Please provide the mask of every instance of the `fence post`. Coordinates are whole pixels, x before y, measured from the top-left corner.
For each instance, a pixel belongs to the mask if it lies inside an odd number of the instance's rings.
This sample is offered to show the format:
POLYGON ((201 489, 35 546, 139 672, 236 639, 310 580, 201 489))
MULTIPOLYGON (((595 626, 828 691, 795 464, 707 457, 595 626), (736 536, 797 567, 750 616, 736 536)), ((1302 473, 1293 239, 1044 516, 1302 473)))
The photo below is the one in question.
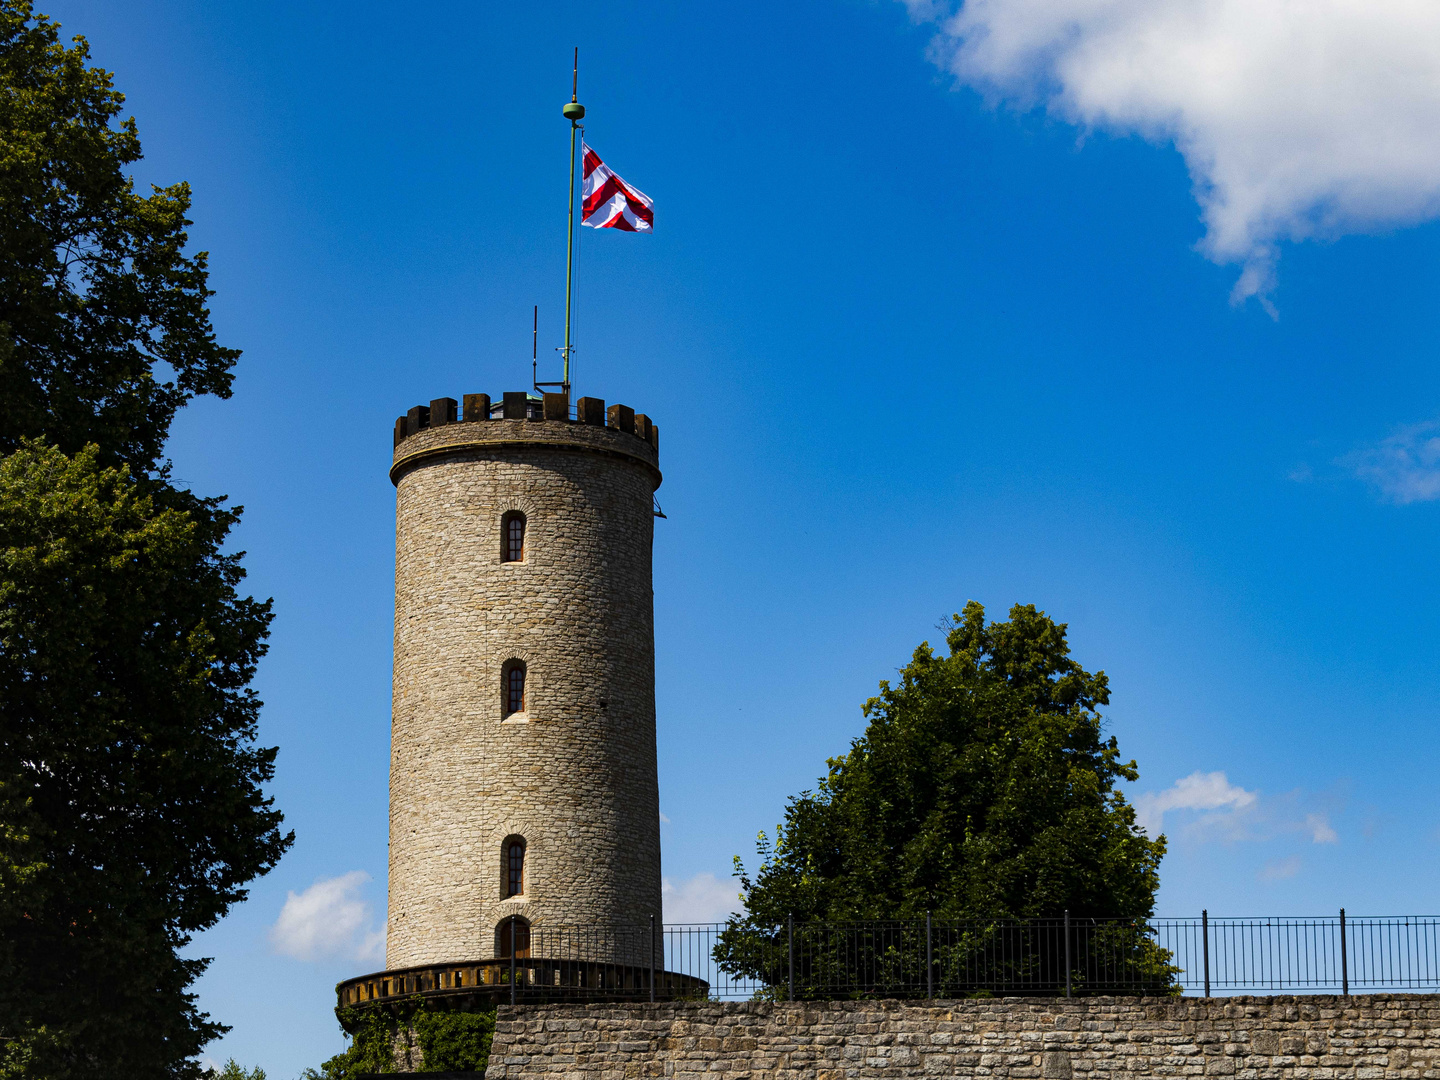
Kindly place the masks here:
POLYGON ((1210 979, 1210 969, 1208 943, 1208 910, 1202 910, 1202 943, 1204 978, 1204 995, 1207 999, 1211 996, 1210 979))
POLYGON ((510 922, 510 974, 511 1002, 512 1006, 516 1004, 516 933, 517 921, 515 917, 511 915, 510 922))
POLYGON ((927 998, 933 1000, 933 964, 932 941, 932 923, 931 912, 927 909, 926 916, 926 932, 927 998))
POLYGON ((1070 922, 1069 910, 1065 908, 1064 915, 1064 926, 1063 930, 1065 939, 1065 989, 1067 998, 1072 997, 1072 968, 1070 922))
POLYGON ((795 997, 794 990, 794 947, 793 924, 793 912, 787 916, 788 960, 788 995, 787 1000, 794 1001, 795 997))
POLYGON ((655 917, 652 913, 650 917, 650 965, 649 988, 649 1000, 653 1003, 656 999, 655 987, 656 979, 656 924, 655 917))
POLYGON ((1346 920, 1345 908, 1340 908, 1340 939, 1342 974, 1342 992, 1343 996, 1349 997, 1348 976, 1348 962, 1346 920))

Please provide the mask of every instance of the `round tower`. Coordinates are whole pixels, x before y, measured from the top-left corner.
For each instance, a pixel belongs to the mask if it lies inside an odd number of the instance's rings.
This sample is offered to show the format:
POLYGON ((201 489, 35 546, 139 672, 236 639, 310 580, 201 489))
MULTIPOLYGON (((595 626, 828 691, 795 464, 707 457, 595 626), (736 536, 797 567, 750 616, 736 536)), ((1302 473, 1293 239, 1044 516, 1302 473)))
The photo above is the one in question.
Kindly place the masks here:
MULTIPOLYGON (((533 930, 539 954, 545 931, 577 926, 592 936, 602 927, 635 930, 661 918, 661 885, 655 724, 652 577, 653 495, 660 483, 657 430, 645 416, 582 397, 573 416, 565 395, 546 394, 542 403, 521 393, 493 405, 487 395, 466 395, 462 411, 453 399, 439 399, 397 421, 391 478, 397 489, 396 601, 394 651, 387 968, 393 970, 509 956, 512 933, 525 951, 533 930)), ((595 960, 640 964, 634 933, 607 938, 595 960)))

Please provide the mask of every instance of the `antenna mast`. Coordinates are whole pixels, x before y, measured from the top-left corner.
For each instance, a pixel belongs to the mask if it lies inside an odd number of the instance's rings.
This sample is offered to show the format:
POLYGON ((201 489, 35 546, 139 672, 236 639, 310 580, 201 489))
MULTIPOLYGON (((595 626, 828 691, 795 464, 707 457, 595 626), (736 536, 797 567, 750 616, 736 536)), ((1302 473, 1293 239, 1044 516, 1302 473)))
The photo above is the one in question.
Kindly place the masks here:
POLYGON ((574 218, 576 135, 582 129, 579 121, 585 117, 585 107, 578 103, 578 45, 574 53, 574 63, 572 75, 572 100, 562 108, 562 115, 571 122, 570 143, 570 171, 568 213, 567 254, 567 268, 564 345, 562 349, 563 363, 562 385, 568 398, 570 390, 570 370, 572 349, 571 326, 574 257, 574 218))
POLYGON ((542 385, 538 382, 538 303, 534 308, 534 317, 532 333, 532 382, 538 391, 542 385))

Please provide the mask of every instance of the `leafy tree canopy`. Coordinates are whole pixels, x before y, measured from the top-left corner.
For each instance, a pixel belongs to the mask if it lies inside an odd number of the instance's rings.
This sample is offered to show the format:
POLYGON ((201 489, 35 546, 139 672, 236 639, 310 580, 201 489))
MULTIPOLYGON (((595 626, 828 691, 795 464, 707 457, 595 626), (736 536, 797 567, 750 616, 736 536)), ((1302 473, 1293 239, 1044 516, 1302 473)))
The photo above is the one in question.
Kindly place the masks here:
POLYGON ((847 754, 831 760, 817 790, 791 798, 772 844, 760 834, 761 864, 753 881, 736 858, 745 904, 745 926, 773 927, 793 918, 836 922, 922 918, 927 910, 942 919, 1026 918, 1061 915, 1146 917, 1152 914, 1165 838, 1147 839, 1115 783, 1138 778, 1135 763, 1122 760, 1114 737, 1105 738, 1098 708, 1109 702, 1106 674, 1087 672, 1070 657, 1065 628, 1028 604, 1014 606, 1008 621, 987 623, 982 605, 972 602, 947 625, 947 657, 921 644, 893 687, 888 681, 863 708, 869 725, 847 754))
POLYGON ((230 1058, 222 1068, 210 1070, 205 1080, 266 1080, 266 1073, 258 1066, 252 1070, 247 1070, 237 1062, 234 1058, 230 1058))
POLYGON ((263 787, 272 777, 275 751, 254 746, 259 702, 249 687, 268 632, 271 605, 240 595, 241 556, 223 550, 240 511, 173 486, 161 454, 175 410, 196 393, 227 395, 236 351, 217 346, 210 324, 205 256, 185 254, 189 192, 183 184, 139 196, 123 170, 141 157, 134 121, 117 121, 123 100, 79 38, 69 47, 26 0, 0 0, 0 908, 0 1078, 199 1077, 198 1050, 225 1028, 199 1012, 188 988, 208 962, 177 955, 195 931, 213 925, 292 842, 263 787))
POLYGON ((240 353, 217 345, 209 319, 206 253, 185 254, 191 190, 184 182, 140 195, 124 170, 142 157, 134 118, 115 123, 124 102, 107 71, 89 65, 89 50, 82 38, 67 48, 60 40, 57 25, 33 13, 29 0, 3 0, 0 4, 0 453, 15 449, 22 437, 43 435, 67 453, 94 442, 107 465, 123 460, 139 473, 158 467, 171 418, 194 393, 229 396, 232 366, 240 353))
POLYGON ((0 864, 0 912, 6 949, 3 1062, 24 1050, 27 1076, 96 1075, 100 1062, 129 1076, 186 1075, 188 1058, 224 1029, 199 1014, 185 988, 205 964, 174 955, 194 931, 213 925, 253 877, 273 866, 290 842, 261 786, 272 776, 275 751, 252 746, 259 703, 249 685, 269 621, 269 605, 237 596, 238 557, 217 550, 234 517, 160 509, 123 467, 102 468, 94 445, 69 458, 54 447, 30 442, 0 461, 0 771, 11 799, 1 845, 17 853, 0 864))
POLYGON ((422 1072, 463 1072, 483 1075, 487 1067, 495 1026, 494 1006, 473 1012, 453 1010, 427 1003, 418 996, 396 1013, 378 1009, 346 1009, 339 1014, 354 1039, 344 1052, 325 1061, 318 1069, 306 1068, 298 1080, 354 1080, 358 1077, 394 1071, 398 1059, 407 1063, 404 1067, 422 1072))

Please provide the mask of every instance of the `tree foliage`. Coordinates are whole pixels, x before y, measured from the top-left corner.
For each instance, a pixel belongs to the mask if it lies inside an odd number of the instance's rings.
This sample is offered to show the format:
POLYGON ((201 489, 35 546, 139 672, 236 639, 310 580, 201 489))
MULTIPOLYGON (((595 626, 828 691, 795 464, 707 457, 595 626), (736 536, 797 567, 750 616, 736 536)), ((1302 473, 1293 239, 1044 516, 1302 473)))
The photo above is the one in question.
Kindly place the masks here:
POLYGON ((234 1058, 230 1058, 222 1068, 210 1070, 205 1080, 267 1080, 266 1073, 258 1066, 252 1070, 247 1070, 237 1062, 234 1058))
POLYGON ((184 182, 141 195, 124 170, 142 157, 135 119, 117 122, 124 101, 107 71, 91 66, 83 38, 66 48, 56 24, 33 14, 29 0, 3 0, 0 4, 0 451, 14 450, 22 437, 44 435, 67 454, 94 442, 106 464, 128 463, 139 473, 156 468, 175 411, 195 393, 229 396, 232 366, 240 353, 217 345, 208 314, 207 253, 186 254, 190 189, 184 182))
POLYGON ((95 1076, 200 1077, 196 1053, 225 1028, 199 1012, 189 987, 208 962, 177 954, 196 931, 212 926, 291 843, 262 787, 272 776, 275 751, 254 746, 259 703, 249 686, 272 618, 268 604, 240 595, 241 556, 224 550, 240 511, 174 486, 161 454, 175 410, 197 392, 227 396, 235 351, 218 346, 210 324, 205 256, 185 254, 189 193, 183 184, 139 196, 123 170, 141 156, 134 120, 117 121, 123 100, 107 73, 91 66, 83 39, 63 46, 56 27, 22 0, 0 0, 0 735, 0 1077, 52 1080, 95 1076))
POLYGON ((29 1054, 28 1076, 88 1075, 98 1062, 126 1062, 129 1076, 185 1075, 185 1061, 223 1029, 198 1013, 186 988, 205 964, 175 955, 192 933, 214 924, 254 876, 272 867, 289 842, 260 786, 271 778, 275 751, 252 746, 259 703, 248 684, 262 650, 269 605, 238 596, 239 558, 218 550, 234 514, 199 515, 161 507, 124 467, 101 467, 94 445, 71 457, 37 441, 0 460, 0 771, 12 800, 6 820, 24 882, 7 894, 6 965, 0 985, 23 992, 5 1001, 6 1054, 29 1054))
POLYGON ((1014 606, 1007 621, 986 623, 983 607, 973 602, 947 626, 948 656, 939 656, 923 642, 894 685, 886 681, 863 708, 869 725, 844 756, 832 759, 816 790, 791 798, 772 845, 762 832, 759 869, 752 881, 736 857, 746 911, 736 927, 777 927, 792 915, 797 922, 915 919, 930 911, 939 919, 1029 918, 1061 915, 1142 918, 1152 914, 1165 838, 1147 839, 1116 783, 1137 778, 1135 763, 1122 760, 1114 737, 1105 738, 1098 708, 1109 702, 1105 673, 1088 673, 1069 656, 1065 627, 1029 605, 1014 606))
POLYGON ((495 1010, 493 1006, 472 1012, 429 1005, 419 996, 396 1012, 376 1008, 343 1010, 344 1026, 353 1033, 351 1045, 342 1053, 325 1061, 319 1069, 306 1069, 299 1080, 351 1080, 362 1075, 394 1071, 397 1049, 407 1068, 417 1068, 422 1072, 472 1072, 482 1076, 487 1065, 495 1028, 495 1010))
POLYGON ((381 1009, 357 1010, 344 1010, 342 1018, 351 1035, 351 1043, 345 1050, 322 1063, 319 1069, 309 1068, 303 1071, 299 1080, 353 1080, 362 1075, 395 1071, 394 1048, 401 1021, 389 1012, 381 1009))

